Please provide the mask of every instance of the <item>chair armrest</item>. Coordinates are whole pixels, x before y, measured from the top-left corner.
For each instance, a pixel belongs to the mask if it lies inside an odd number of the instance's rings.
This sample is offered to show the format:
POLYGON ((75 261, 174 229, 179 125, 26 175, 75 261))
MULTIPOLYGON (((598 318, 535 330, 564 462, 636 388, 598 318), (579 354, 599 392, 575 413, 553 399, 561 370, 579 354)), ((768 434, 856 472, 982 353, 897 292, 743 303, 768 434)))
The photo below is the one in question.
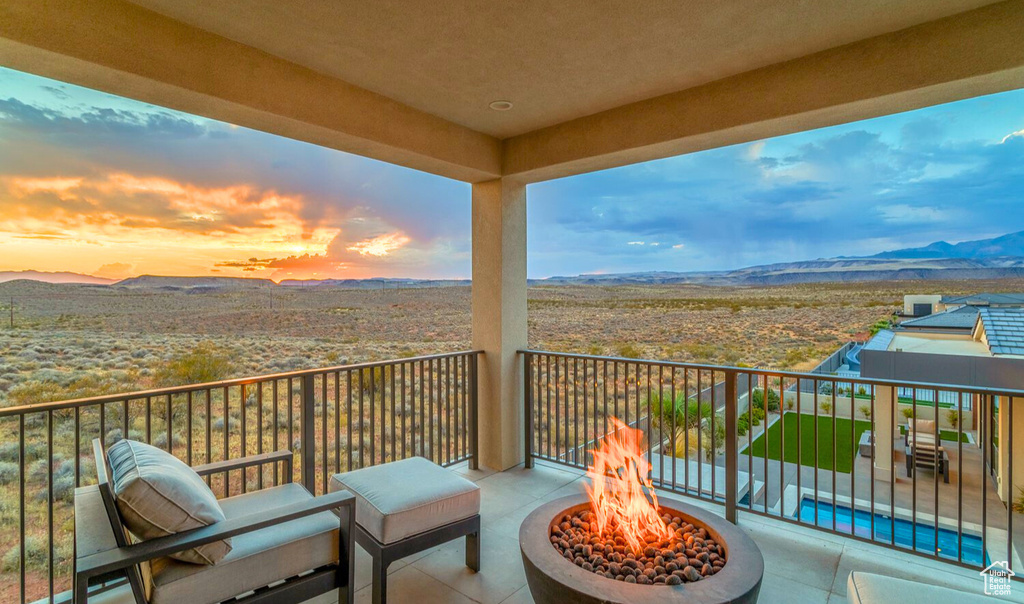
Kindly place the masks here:
POLYGON ((272 463, 284 462, 286 466, 286 476, 290 479, 290 471, 293 457, 293 453, 289 450, 282 450, 273 452, 199 465, 192 468, 198 475, 203 476, 272 463))
POLYGON ((347 491, 337 491, 304 501, 222 521, 211 525, 86 556, 77 561, 76 574, 93 576, 127 568, 131 566, 220 540, 284 523, 296 519, 331 510, 337 510, 343 528, 355 516, 355 497, 347 491))

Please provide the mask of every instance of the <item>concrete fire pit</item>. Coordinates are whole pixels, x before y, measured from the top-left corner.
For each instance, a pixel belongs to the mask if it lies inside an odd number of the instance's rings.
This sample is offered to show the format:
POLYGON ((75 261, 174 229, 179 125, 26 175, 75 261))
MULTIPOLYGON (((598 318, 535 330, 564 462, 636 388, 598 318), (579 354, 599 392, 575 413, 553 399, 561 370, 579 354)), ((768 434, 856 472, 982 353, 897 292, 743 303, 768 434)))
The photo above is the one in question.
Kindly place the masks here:
POLYGON ((713 574, 696 581, 676 585, 631 583, 612 579, 583 568, 565 558, 551 541, 552 531, 565 516, 591 509, 589 497, 581 494, 558 499, 536 509, 523 522, 520 529, 520 546, 528 583, 534 600, 539 604, 587 604, 610 603, 633 604, 664 604, 674 602, 684 602, 705 604, 754 603, 757 599, 764 571, 763 558, 755 543, 742 531, 719 516, 676 500, 659 498, 659 509, 661 513, 680 518, 685 522, 706 530, 709 538, 725 549, 725 564, 713 574))

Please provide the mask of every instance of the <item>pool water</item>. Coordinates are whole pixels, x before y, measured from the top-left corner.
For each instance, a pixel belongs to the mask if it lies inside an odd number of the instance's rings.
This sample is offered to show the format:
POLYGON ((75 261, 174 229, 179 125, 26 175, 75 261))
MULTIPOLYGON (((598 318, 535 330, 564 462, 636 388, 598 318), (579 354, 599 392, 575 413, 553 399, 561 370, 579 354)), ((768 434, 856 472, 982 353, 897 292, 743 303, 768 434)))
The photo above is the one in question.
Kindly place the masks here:
MULTIPOLYGON (((812 497, 804 497, 801 502, 799 513, 800 522, 815 524, 815 509, 817 509, 817 525, 831 528, 834 514, 836 523, 835 528, 837 532, 851 534, 871 540, 871 512, 858 509, 853 516, 849 507, 839 506, 823 501, 816 502, 812 497), (853 522, 854 518, 857 522, 855 528, 853 522)), ((914 547, 914 536, 916 532, 916 550, 925 553, 935 553, 936 530, 933 525, 912 522, 896 518, 895 523, 895 544, 909 549, 914 547)), ((981 537, 965 532, 960 540, 963 548, 962 562, 983 567, 989 565, 990 559, 983 551, 981 537)), ((958 556, 958 536, 956 531, 940 528, 937 532, 939 556, 956 560, 958 556)), ((893 522, 889 516, 875 512, 874 519, 874 541, 885 543, 892 543, 893 522)))

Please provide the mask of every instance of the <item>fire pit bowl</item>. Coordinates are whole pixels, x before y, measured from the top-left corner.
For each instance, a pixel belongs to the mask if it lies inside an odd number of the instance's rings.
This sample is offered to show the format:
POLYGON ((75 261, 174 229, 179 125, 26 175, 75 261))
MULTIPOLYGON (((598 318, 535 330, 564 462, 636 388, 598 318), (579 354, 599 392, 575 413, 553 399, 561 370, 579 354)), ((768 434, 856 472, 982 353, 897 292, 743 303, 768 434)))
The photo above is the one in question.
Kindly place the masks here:
POLYGON ((564 558, 550 541, 552 527, 564 516, 590 509, 591 503, 586 495, 581 494, 558 499, 539 507, 525 519, 520 528, 521 553, 531 594, 537 604, 590 604, 605 603, 638 604, 668 604, 672 602, 685 602, 706 604, 753 603, 757 601, 764 570, 763 557, 756 545, 743 531, 719 516, 676 500, 659 498, 660 511, 680 518, 696 527, 706 529, 709 537, 725 548, 726 563, 718 572, 701 580, 674 585, 645 585, 614 580, 584 569, 564 558))

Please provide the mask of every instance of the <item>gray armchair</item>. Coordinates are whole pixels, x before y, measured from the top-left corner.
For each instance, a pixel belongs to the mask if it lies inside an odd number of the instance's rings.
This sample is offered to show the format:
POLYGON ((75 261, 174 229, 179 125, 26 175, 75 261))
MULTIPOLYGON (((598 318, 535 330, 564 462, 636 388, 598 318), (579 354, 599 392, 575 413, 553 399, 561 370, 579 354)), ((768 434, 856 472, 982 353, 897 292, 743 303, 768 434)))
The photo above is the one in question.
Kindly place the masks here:
POLYGON ((204 527, 138 542, 126 529, 116 503, 110 465, 99 439, 92 442, 97 462, 98 485, 75 489, 76 545, 74 594, 76 604, 86 604, 89 597, 127 579, 136 604, 164 604, 169 603, 212 604, 226 600, 251 604, 300 602, 337 589, 339 603, 350 604, 354 601, 354 545, 355 499, 347 490, 314 497, 302 486, 290 482, 292 452, 283 451, 193 467, 196 473, 203 477, 266 464, 284 463, 284 484, 219 500, 225 520, 204 527), (170 555, 231 538, 231 552, 212 566, 173 560, 170 555))

